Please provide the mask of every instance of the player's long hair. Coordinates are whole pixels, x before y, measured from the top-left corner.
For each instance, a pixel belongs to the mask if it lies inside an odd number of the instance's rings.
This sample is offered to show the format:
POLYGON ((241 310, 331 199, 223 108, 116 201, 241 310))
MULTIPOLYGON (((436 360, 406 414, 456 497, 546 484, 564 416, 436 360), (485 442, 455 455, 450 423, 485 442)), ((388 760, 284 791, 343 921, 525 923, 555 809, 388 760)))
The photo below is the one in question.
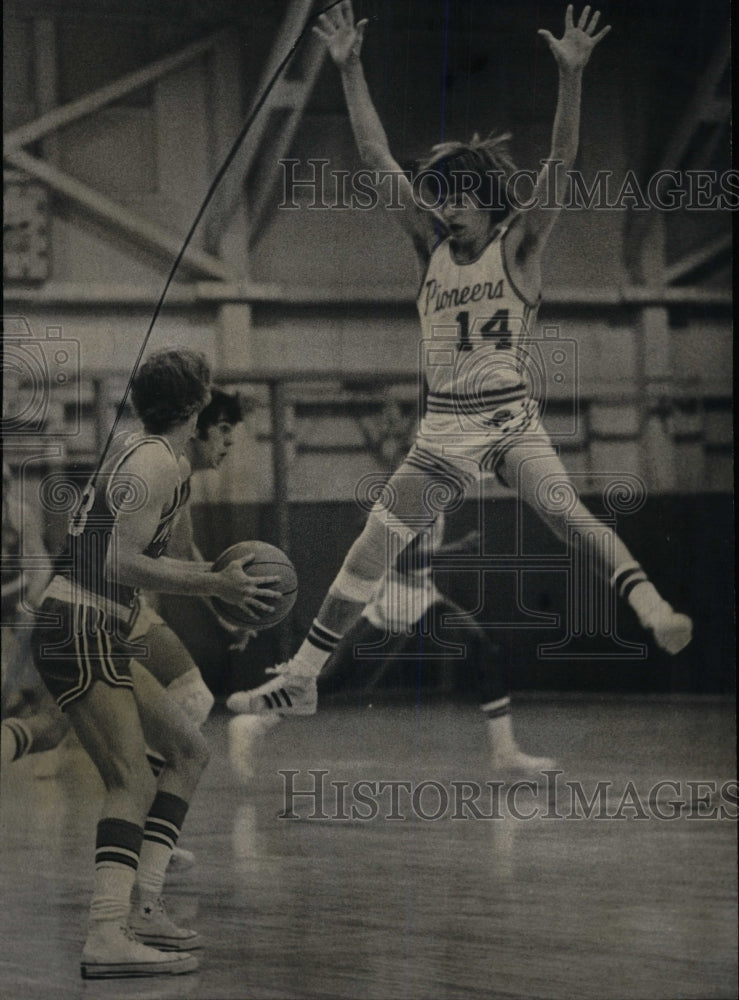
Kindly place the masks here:
POLYGON ((192 414, 201 410, 208 399, 210 378, 210 369, 203 355, 186 348, 166 348, 152 354, 139 368, 132 384, 132 399, 134 407, 148 433, 161 434, 187 421, 192 414))
POLYGON ((512 206, 507 196, 507 183, 517 170, 509 149, 511 133, 491 134, 482 139, 477 132, 468 143, 452 141, 434 145, 427 157, 418 164, 418 173, 436 174, 443 177, 449 191, 454 194, 459 190, 465 190, 461 186, 461 178, 466 175, 481 179, 476 194, 481 206, 496 212, 512 210, 512 206))

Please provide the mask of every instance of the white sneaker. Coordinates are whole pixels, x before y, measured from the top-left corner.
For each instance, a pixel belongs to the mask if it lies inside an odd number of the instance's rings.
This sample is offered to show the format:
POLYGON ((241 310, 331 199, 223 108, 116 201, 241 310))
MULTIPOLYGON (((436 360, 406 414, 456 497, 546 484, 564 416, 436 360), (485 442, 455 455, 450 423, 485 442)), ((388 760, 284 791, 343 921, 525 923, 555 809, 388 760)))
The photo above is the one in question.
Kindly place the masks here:
POLYGON ((492 751, 490 758, 491 771, 498 776, 503 776, 507 778, 521 777, 536 778, 542 771, 554 770, 557 766, 557 762, 552 758, 530 756, 517 749, 514 753, 503 753, 492 751))
POLYGON ((229 710, 236 714, 269 715, 314 715, 317 708, 317 686, 315 677, 292 673, 290 669, 292 661, 267 670, 277 676, 259 687, 248 691, 236 692, 229 697, 226 704, 229 710))
POLYGON ((166 953, 139 942, 131 929, 112 922, 96 922, 91 925, 87 940, 83 949, 80 968, 82 977, 87 979, 120 978, 183 974, 195 971, 199 966, 198 958, 186 952, 166 953))
POLYGON ((179 875, 191 869, 195 864, 195 856, 193 852, 177 846, 173 850, 168 864, 167 875, 179 875))
POLYGON ((665 602, 658 613, 650 620, 647 627, 652 631, 655 641, 660 648, 671 655, 676 655, 689 644, 692 638, 692 620, 686 615, 674 611, 670 605, 665 602))
POLYGON ((139 942, 166 951, 186 951, 202 948, 202 942, 199 935, 193 930, 177 927, 169 917, 161 897, 153 899, 142 898, 134 894, 129 919, 129 926, 139 942))

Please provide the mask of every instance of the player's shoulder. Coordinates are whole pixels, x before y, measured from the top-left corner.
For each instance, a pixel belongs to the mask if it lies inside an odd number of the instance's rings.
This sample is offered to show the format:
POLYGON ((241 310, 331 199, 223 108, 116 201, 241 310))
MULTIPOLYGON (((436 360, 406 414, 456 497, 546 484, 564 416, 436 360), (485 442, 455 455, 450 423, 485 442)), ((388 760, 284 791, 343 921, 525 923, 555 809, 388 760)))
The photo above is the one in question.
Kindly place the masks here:
POLYGON ((140 475, 153 485, 160 483, 169 487, 179 474, 179 462, 168 442, 163 437, 141 433, 129 435, 118 444, 117 471, 140 475))

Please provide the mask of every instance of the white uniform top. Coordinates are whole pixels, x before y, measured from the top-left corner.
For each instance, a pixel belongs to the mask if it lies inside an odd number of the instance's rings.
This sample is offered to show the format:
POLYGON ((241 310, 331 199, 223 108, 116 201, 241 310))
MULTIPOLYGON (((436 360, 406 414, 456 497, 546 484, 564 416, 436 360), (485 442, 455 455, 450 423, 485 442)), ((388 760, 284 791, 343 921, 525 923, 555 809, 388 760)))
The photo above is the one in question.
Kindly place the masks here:
POLYGON ((512 282, 505 263, 503 242, 508 226, 499 226, 477 260, 462 264, 456 263, 448 240, 443 241, 433 252, 419 292, 417 303, 423 334, 423 365, 429 388, 428 413, 477 412, 495 410, 525 397, 528 392, 526 376, 526 341, 536 317, 538 302, 527 302, 512 282))
POLYGON ((431 605, 442 598, 434 583, 430 557, 441 545, 444 528, 444 515, 439 513, 431 528, 426 551, 416 549, 404 551, 391 569, 382 578, 371 602, 364 608, 362 615, 376 628, 387 631, 412 633, 413 627, 423 616, 431 605))

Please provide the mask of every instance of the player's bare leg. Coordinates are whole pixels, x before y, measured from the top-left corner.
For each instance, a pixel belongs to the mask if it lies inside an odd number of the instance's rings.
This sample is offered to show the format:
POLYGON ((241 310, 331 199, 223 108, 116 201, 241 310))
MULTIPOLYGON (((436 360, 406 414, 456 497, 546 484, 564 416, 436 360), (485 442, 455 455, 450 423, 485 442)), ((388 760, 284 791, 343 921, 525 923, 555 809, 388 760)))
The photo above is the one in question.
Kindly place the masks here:
POLYGON ((567 541, 569 522, 576 522, 582 534, 594 548, 595 562, 602 574, 609 580, 619 597, 626 600, 633 610, 643 628, 651 633, 656 644, 668 654, 675 655, 688 645, 692 637, 692 621, 687 615, 677 612, 662 598, 642 568, 613 529, 596 518, 578 498, 573 508, 564 513, 547 504, 542 496, 541 483, 559 483, 574 491, 564 466, 550 445, 534 448, 530 445, 514 446, 506 455, 504 466, 506 481, 518 487, 522 499, 532 507, 558 538, 567 541))
POLYGON ((392 506, 403 511, 404 521, 379 503, 371 512, 362 532, 352 545, 322 604, 307 636, 292 660, 273 669, 276 677, 255 689, 230 695, 226 706, 235 713, 270 715, 313 715, 317 706, 316 679, 341 639, 358 620, 390 564, 390 538, 399 539, 399 550, 409 543, 434 517, 427 505, 428 477, 403 463, 387 484, 387 495, 393 498, 392 506))
MULTIPOLYGON (((147 606, 141 624, 144 630, 138 633, 139 622, 129 638, 130 642, 145 645, 147 654, 141 657, 140 663, 166 690, 168 695, 196 725, 200 729, 206 721, 214 703, 214 698, 204 681, 199 669, 178 636, 147 606)), ((167 872, 171 875, 180 875, 190 870, 195 864, 195 854, 178 844, 173 848, 167 872)), ((156 777, 160 774, 165 762, 160 755, 147 748, 147 756, 156 777)))
POLYGON ((136 940, 128 925, 130 901, 141 849, 145 819, 156 790, 155 780, 146 762, 144 740, 132 691, 97 682, 86 695, 83 704, 73 703, 66 710, 83 747, 95 762, 106 789, 102 815, 97 827, 95 885, 90 909, 87 938, 82 952, 81 973, 84 978, 112 978, 187 973, 198 968, 198 959, 185 952, 171 955, 147 946, 136 940))
POLYGON ((147 742, 163 757, 166 763, 158 779, 156 795, 146 817, 143 841, 132 901, 129 923, 140 941, 164 950, 188 951, 202 946, 197 932, 176 926, 167 915, 162 899, 167 868, 188 808, 189 801, 209 758, 207 744, 194 723, 169 696, 155 678, 137 662, 133 660, 131 669, 141 725, 147 742))

